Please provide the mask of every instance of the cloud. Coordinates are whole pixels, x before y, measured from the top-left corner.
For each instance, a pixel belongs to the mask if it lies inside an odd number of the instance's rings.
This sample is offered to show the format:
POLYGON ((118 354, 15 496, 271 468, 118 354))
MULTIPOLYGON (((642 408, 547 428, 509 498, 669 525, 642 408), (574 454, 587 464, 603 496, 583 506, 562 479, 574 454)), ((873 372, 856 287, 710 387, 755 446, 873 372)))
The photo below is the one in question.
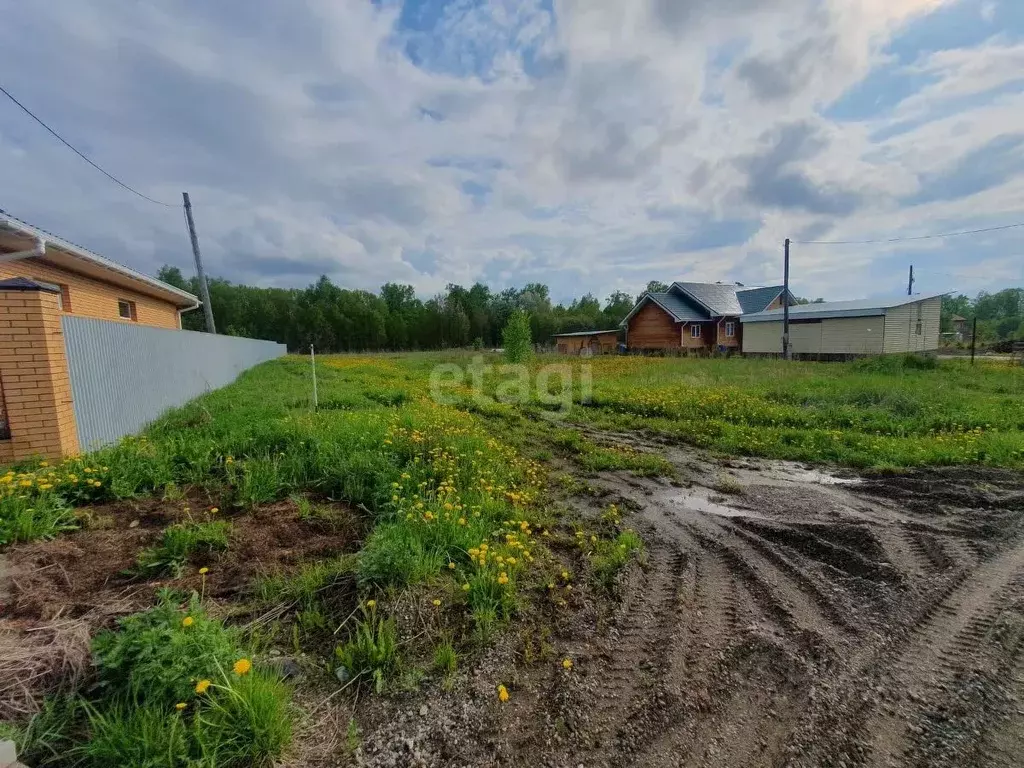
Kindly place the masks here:
POLYGON ((797 166, 800 162, 814 159, 827 148, 828 142, 821 130, 810 122, 801 122, 782 126, 774 135, 767 136, 764 152, 741 158, 736 164, 749 178, 744 191, 746 199, 758 206, 801 210, 816 214, 845 215, 852 213, 862 204, 862 195, 833 184, 817 184, 797 166))
MULTIPOLYGON (((243 5, 51 1, 12 7, 0 28, 0 70, 12 73, 4 85, 101 164, 151 196, 174 202, 190 190, 209 271, 236 280, 296 287, 324 272, 347 287, 375 289, 385 281, 409 281, 425 296, 451 283, 490 279, 496 288, 537 280, 551 283, 554 296, 639 289, 654 277, 767 282, 779 272, 779 242, 811 230, 821 239, 900 234, 982 221, 1004 223, 1024 207, 1014 126, 1024 124, 1024 19, 994 7, 991 26, 961 31, 953 0, 386 0, 367 2, 253 0, 243 5)), ((156 208, 110 184, 12 107, 0 103, 0 148, 6 209, 151 274, 166 260, 188 270, 192 258, 179 211, 156 208)), ((805 248, 793 262, 800 293, 850 299, 878 288, 870 267, 904 257, 891 249, 862 250, 842 257, 805 248)), ((1005 259, 1005 243, 985 242, 970 250, 979 274, 1005 259)), ((957 258, 935 247, 936 264, 957 258)))

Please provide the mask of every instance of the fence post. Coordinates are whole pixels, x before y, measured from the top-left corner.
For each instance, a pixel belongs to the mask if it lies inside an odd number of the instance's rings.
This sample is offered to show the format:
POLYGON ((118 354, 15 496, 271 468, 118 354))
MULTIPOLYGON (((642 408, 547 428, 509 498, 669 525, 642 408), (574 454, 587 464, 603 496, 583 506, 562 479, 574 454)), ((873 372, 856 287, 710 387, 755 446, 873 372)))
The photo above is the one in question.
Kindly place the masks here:
POLYGON ((315 364, 315 358, 314 347, 311 343, 310 348, 311 365, 312 373, 313 395, 313 407, 315 413, 318 408, 318 399, 317 384, 315 364))

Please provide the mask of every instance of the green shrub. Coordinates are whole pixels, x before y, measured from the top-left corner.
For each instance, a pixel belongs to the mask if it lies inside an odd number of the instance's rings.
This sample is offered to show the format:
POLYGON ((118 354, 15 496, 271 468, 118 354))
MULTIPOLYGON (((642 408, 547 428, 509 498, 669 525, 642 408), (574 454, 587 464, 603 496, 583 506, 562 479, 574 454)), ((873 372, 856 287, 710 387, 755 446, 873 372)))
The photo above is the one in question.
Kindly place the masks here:
POLYGON ((533 357, 532 340, 532 334, 528 316, 522 309, 513 312, 503 331, 503 343, 505 359, 510 363, 519 364, 528 362, 533 357))
POLYGON ((369 604, 362 609, 364 618, 356 622, 356 627, 348 641, 336 647, 335 652, 338 662, 347 672, 351 679, 359 681, 372 680, 376 692, 380 693, 398 665, 398 641, 396 624, 392 618, 384 619, 378 616, 375 604, 369 604))
POLYGON ((167 708, 193 697, 195 681, 201 679, 217 679, 222 669, 229 669, 243 652, 239 644, 237 632, 208 617, 194 596, 186 610, 180 609, 170 594, 163 592, 155 608, 120 619, 117 631, 106 630, 98 634, 92 643, 99 688, 105 696, 127 701, 138 700, 167 708))
POLYGON ((140 571, 178 574, 193 556, 211 553, 227 549, 230 529, 229 523, 222 521, 210 521, 208 522, 191 522, 173 525, 165 529, 158 544, 141 552, 136 560, 140 571))
POLYGON ((289 689, 278 677, 250 666, 248 650, 240 644, 238 633, 207 617, 195 597, 186 611, 180 610, 172 595, 164 592, 155 608, 120 620, 118 630, 103 632, 94 639, 93 650, 97 673, 96 698, 86 706, 91 737, 77 752, 88 766, 139 766, 145 768, 245 768, 270 765, 291 740, 293 723, 289 689))

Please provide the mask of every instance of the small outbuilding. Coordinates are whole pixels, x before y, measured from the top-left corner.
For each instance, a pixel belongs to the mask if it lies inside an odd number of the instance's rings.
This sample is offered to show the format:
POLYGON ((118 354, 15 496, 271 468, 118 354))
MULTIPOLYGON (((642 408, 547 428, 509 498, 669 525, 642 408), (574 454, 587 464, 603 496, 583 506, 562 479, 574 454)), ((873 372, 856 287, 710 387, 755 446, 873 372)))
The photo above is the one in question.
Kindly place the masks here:
POLYGON ((588 356, 615 353, 618 342, 618 330, 607 330, 605 331, 586 331, 554 335, 558 354, 578 356, 588 356))
MULTIPOLYGON (((932 353, 938 350, 942 293, 879 300, 873 299, 790 306, 790 340, 793 357, 809 359, 843 359, 862 356, 903 353, 932 353)), ((741 316, 740 320, 743 326, 742 352, 750 356, 777 355, 782 354, 783 310, 775 309, 741 316)))

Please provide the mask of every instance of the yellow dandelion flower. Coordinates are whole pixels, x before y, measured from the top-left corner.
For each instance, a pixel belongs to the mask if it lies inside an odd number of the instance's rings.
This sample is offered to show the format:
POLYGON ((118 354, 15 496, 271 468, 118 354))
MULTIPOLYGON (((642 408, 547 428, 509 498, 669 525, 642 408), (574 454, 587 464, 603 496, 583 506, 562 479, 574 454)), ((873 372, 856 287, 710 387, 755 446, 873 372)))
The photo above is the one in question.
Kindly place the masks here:
POLYGON ((567 580, 571 577, 570 576, 569 572, 563 570, 561 574, 563 580, 567 580))
POLYGON ((562 662, 562 667, 567 670, 571 670, 573 666, 573 662, 570 658, 565 658, 562 662))
POLYGON ((462 588, 463 591, 467 591, 467 593, 470 589, 470 584, 468 583, 463 583, 462 588))
POLYGON ((499 685, 497 689, 499 701, 503 703, 509 701, 509 694, 507 688, 503 685, 499 685))
POLYGON ((236 675, 243 676, 247 674, 251 671, 252 667, 251 660, 243 658, 235 662, 233 666, 233 670, 236 675))
POLYGON ((448 566, 449 569, 452 570, 456 568, 456 564, 453 561, 449 561, 448 566))
POLYGON ((203 679, 198 682, 195 687, 195 692, 198 694, 202 694, 206 693, 212 682, 208 679, 203 679))
POLYGON ((183 627, 188 628, 194 624, 194 618, 190 616, 187 616, 182 619, 181 623, 183 627))
POLYGON ((506 573, 502 572, 498 578, 498 583, 503 585, 508 583, 509 579, 506 573))
POLYGON ((209 572, 209 568, 204 566, 199 569, 199 571, 198 571, 200 575, 204 575, 208 573, 209 572))
POLYGON ((440 607, 442 603, 443 602, 439 599, 433 599, 432 604, 436 607, 440 607))
POLYGON ((372 599, 366 601, 366 606, 369 608, 374 608, 376 605, 376 601, 372 599))
POLYGON ((187 703, 183 702, 179 702, 175 704, 175 706, 176 710, 180 711, 184 710, 187 706, 187 703))
POLYGON ((212 514, 216 514, 219 512, 219 508, 217 507, 213 507, 210 509, 210 513, 212 514))

